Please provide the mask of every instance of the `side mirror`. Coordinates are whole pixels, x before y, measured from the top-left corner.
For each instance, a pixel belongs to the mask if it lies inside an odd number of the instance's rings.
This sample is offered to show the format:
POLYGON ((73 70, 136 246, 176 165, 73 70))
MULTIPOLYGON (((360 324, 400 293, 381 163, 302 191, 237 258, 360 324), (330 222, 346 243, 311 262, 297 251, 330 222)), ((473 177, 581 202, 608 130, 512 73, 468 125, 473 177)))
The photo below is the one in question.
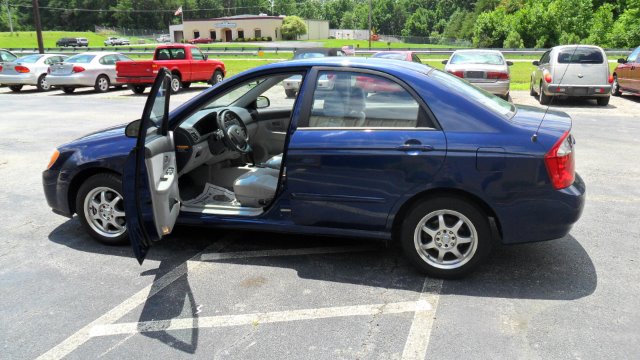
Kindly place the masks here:
POLYGON ((256 100, 256 107, 257 109, 261 109, 266 108, 270 106, 270 100, 265 96, 258 96, 256 100))
POLYGON ((125 128, 125 135, 128 137, 133 138, 137 138, 139 131, 141 120, 138 119, 128 124, 125 128))
POLYGON ((205 61, 208 60, 208 55, 206 54, 204 54, 204 59, 205 61))
POLYGON ((627 60, 623 58, 620 58, 616 61, 621 64, 626 64, 627 62, 627 60))
POLYGON ((514 63, 512 61, 508 61, 506 62, 508 66, 512 66, 514 63))
POLYGON ((448 62, 448 60, 442 60, 442 64, 447 64, 448 62))
POLYGON ((533 65, 535 66, 539 66, 540 62, 539 64, 539 61, 535 60, 537 61, 533 61, 532 64, 533 65))

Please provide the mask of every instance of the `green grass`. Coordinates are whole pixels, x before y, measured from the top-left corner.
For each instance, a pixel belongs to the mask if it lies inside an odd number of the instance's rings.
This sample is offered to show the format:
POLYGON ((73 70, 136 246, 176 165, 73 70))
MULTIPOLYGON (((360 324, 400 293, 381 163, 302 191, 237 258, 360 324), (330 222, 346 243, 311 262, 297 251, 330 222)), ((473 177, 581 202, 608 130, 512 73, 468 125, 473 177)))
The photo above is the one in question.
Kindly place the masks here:
MULTIPOLYGON (((376 49, 395 48, 462 48, 463 46, 444 45, 434 44, 412 44, 399 42, 397 43, 392 42, 388 46, 387 42, 381 41, 371 41, 371 47, 376 49)), ((369 47, 369 42, 365 40, 331 39, 326 40, 305 40, 308 42, 315 42, 322 43, 324 47, 328 47, 339 48, 345 45, 353 45, 354 47, 367 48, 369 47)))
MULTIPOLYGON (((38 46, 36 34, 35 32, 16 32, 12 34, 8 32, 0 32, 0 48, 37 48, 38 46)), ((107 38, 104 36, 98 35, 92 32, 75 32, 53 31, 44 31, 43 36, 44 48, 51 48, 56 46, 55 44, 58 39, 65 37, 83 37, 89 39, 89 46, 103 46, 103 41, 107 38)))

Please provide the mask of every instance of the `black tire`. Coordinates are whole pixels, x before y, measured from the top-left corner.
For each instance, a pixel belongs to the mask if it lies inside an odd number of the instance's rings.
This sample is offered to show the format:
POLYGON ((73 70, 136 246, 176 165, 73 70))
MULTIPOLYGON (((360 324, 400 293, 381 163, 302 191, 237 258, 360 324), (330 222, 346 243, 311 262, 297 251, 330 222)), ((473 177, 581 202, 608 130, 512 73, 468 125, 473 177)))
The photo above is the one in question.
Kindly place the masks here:
POLYGON ((174 94, 179 93, 182 88, 182 83, 179 75, 175 74, 172 74, 171 87, 171 93, 174 94))
POLYGON ((611 93, 613 96, 621 96, 622 94, 620 87, 618 82, 617 75, 614 75, 614 80, 612 84, 612 88, 611 93))
POLYGON ((75 90, 75 88, 73 87, 62 87, 63 92, 67 94, 72 94, 75 90))
POLYGON ((182 87, 183 89, 187 89, 191 86, 191 82, 184 82, 182 83, 182 87))
MULTIPOLYGON (((455 196, 439 196, 425 199, 413 207, 407 214, 401 225, 400 234, 400 243, 404 253, 409 261, 428 276, 447 279, 459 278, 465 276, 481 263, 490 254, 493 243, 492 234, 487 215, 475 204, 463 198, 455 196), (445 227, 454 231, 448 233, 443 230, 433 229, 433 223, 426 220, 438 218, 439 211, 448 212, 443 216, 445 227), (433 238, 423 230, 423 225, 429 227, 435 234, 433 238), (452 229, 454 224, 458 222, 456 218, 463 221, 463 225, 456 230, 452 229), (417 242, 423 245, 435 247, 427 250, 418 248, 417 242), (458 258, 450 252, 454 248, 460 253, 462 258, 458 258), (442 260, 438 260, 435 253, 446 252, 442 260), (457 243, 463 239, 468 239, 469 243, 457 243), (460 215, 464 217, 456 217, 460 215)), ((438 227, 442 227, 438 219, 438 227)))
MULTIPOLYGON (((79 188, 76 199, 76 211, 83 228, 96 240, 101 243, 108 245, 122 245, 128 243, 128 232, 126 229, 126 223, 123 223, 124 230, 121 234, 114 230, 113 236, 107 236, 95 229, 88 218, 92 216, 86 212, 93 210, 85 208, 85 201, 91 202, 91 198, 96 198, 91 194, 100 189, 110 189, 112 194, 122 194, 122 185, 121 178, 115 174, 105 173, 99 173, 88 178, 79 188), (86 199, 89 195, 90 199, 86 199)), ((112 209, 120 212, 124 211, 122 199, 120 199, 112 209)), ((100 212, 96 210, 94 214, 99 216, 101 221, 105 221, 100 212)), ((113 215, 113 211, 106 210, 106 216, 113 215)), ((105 199, 112 202, 116 197, 105 199)), ((110 228, 115 229, 112 225, 107 224, 110 228)), ((123 220, 119 216, 118 221, 123 220)))
POLYGON ((597 104, 600 106, 606 106, 608 105, 610 100, 610 96, 606 96, 608 97, 598 97, 597 100, 597 104))
POLYGON ((108 92, 110 87, 110 83, 109 78, 105 75, 99 75, 96 79, 94 86, 95 92, 100 93, 104 93, 108 92))
POLYGON ((543 90, 542 86, 542 82, 540 85, 538 97, 539 103, 542 105, 547 105, 549 104, 551 100, 551 96, 546 95, 543 90))
POLYGON ((290 89, 285 89, 285 93, 287 98, 294 98, 296 95, 296 90, 290 89))
POLYGON ((11 91, 16 92, 20 92, 23 87, 23 85, 10 85, 9 88, 11 91))
POLYGON ((216 70, 213 74, 209 82, 212 85, 214 85, 220 82, 224 79, 224 75, 221 70, 216 70))
POLYGON ((146 86, 142 85, 129 85, 128 87, 130 90, 136 94, 143 94, 146 88, 146 86))
POLYGON ((534 89, 533 83, 533 79, 531 79, 530 86, 530 96, 531 96, 535 97, 537 94, 534 89))
POLYGON ((37 80, 36 87, 39 92, 43 92, 51 90, 51 86, 46 82, 46 74, 41 74, 37 80))

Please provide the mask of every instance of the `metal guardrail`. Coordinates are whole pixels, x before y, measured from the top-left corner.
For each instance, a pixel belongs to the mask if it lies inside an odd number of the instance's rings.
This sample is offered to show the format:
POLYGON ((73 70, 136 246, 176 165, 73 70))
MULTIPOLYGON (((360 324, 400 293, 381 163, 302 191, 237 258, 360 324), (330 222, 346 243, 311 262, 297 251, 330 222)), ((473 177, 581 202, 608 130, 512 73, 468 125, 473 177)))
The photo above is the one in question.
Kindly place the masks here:
MULTIPOLYGON (((218 47, 212 48, 203 47, 199 48, 206 54, 211 55, 257 55, 258 52, 273 53, 285 52, 290 53, 303 48, 293 47, 218 47)), ((90 51, 102 51, 119 52, 124 54, 139 55, 150 55, 154 54, 156 47, 105 47, 45 48, 45 53, 75 54, 90 51)), ((448 56, 460 48, 356 48, 355 54, 369 55, 381 51, 412 51, 418 54, 431 55, 439 55, 448 56)), ((540 55, 549 49, 542 48, 537 49, 506 49, 496 48, 491 50, 500 50, 505 56, 514 55, 540 55)), ((617 56, 624 56, 630 54, 633 49, 605 49, 606 55, 617 56)), ((30 54, 37 53, 39 49, 29 48, 9 48, 10 51, 20 54, 30 54)))

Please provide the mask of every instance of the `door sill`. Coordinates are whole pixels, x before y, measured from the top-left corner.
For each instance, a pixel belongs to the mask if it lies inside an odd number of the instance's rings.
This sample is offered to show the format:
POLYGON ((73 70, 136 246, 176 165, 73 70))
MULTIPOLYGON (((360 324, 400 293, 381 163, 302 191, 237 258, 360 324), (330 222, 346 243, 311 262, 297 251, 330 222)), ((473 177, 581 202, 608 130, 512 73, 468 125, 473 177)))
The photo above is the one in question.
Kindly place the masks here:
POLYGON ((258 216, 264 213, 264 208, 259 208, 245 207, 230 205, 211 205, 211 204, 203 206, 191 206, 182 204, 181 211, 197 213, 216 215, 246 216, 250 216, 253 217, 258 216))

